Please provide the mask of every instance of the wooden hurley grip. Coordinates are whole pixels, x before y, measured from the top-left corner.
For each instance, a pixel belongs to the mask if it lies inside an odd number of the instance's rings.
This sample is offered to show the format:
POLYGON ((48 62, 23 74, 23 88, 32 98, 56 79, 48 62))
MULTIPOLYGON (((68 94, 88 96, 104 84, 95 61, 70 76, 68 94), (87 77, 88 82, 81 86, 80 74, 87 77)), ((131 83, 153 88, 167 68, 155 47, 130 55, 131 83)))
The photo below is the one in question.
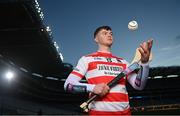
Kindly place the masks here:
POLYGON ((88 107, 89 103, 90 103, 98 97, 99 96, 94 94, 93 96, 89 98, 86 102, 83 103, 79 106, 85 111, 83 112, 88 112, 89 111, 88 107))

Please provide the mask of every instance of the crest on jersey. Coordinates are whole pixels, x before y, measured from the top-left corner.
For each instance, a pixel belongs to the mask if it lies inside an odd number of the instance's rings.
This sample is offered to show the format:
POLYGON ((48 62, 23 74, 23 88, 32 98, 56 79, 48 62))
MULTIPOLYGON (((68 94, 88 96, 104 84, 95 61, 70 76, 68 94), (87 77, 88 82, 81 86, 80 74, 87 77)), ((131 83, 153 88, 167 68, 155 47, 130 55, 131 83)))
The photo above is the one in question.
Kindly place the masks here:
POLYGON ((110 58, 106 58, 107 62, 112 62, 112 59, 110 58))

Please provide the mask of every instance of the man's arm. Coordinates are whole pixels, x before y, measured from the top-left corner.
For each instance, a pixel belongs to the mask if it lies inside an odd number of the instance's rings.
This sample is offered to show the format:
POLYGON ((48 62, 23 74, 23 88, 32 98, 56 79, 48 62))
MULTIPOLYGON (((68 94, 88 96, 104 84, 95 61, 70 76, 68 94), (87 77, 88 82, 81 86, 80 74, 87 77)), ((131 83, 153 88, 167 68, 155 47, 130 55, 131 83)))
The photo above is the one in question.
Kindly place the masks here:
POLYGON ((127 76, 129 77, 127 78, 129 83, 131 84, 133 88, 137 90, 141 90, 144 89, 145 86, 148 78, 149 72, 149 64, 147 63, 145 64, 141 64, 141 68, 140 69, 137 73, 133 73, 127 76))
POLYGON ((68 92, 74 93, 87 92, 92 92, 95 85, 91 84, 83 83, 80 82, 81 78, 73 74, 70 74, 66 80, 64 84, 64 89, 68 92))
POLYGON ((70 74, 66 80, 64 84, 64 89, 68 92, 74 93, 87 92, 92 92, 101 96, 102 96, 108 93, 109 89, 109 86, 108 88, 107 84, 102 83, 94 85, 95 84, 80 83, 80 80, 83 78, 87 71, 88 65, 85 57, 82 57, 79 61, 76 67, 70 74))
POLYGON ((145 86, 146 82, 148 78, 149 72, 149 64, 148 62, 150 58, 152 45, 153 45, 153 41, 154 40, 150 39, 146 42, 143 42, 138 49, 141 55, 141 60, 140 58, 141 63, 141 67, 140 71, 136 74, 133 74, 129 75, 128 80, 131 85, 136 89, 138 90, 142 90, 145 86))
POLYGON ((77 66, 74 69, 70 74, 66 80, 64 84, 64 89, 69 92, 75 93, 84 92, 92 92, 95 85, 92 84, 82 83, 80 81, 84 76, 86 74, 87 68, 87 63, 85 57, 82 57, 78 62, 77 66))

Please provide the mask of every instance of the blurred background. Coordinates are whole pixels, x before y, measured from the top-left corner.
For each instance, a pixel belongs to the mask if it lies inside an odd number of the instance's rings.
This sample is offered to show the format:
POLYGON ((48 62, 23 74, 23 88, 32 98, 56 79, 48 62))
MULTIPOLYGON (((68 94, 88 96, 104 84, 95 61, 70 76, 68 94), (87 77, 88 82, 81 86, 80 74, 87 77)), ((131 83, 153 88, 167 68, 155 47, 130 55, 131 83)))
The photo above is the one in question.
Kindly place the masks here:
MULTIPOLYGON (((132 113, 133 114, 180 114, 180 74, 179 49, 180 45, 179 43, 180 25, 179 21, 180 17, 179 11, 180 2, 177 0, 156 0, 152 1, 148 0, 145 2, 141 0, 134 2, 122 0, 102 1, 85 1, 80 0, 74 1, 66 0, 56 0, 52 1, 48 0, 39 1, 35 0, 1 0, 0 3, 0 86, 0 114, 14 114, 18 115, 23 114, 27 114, 31 115, 36 114, 44 115, 49 114, 60 114, 77 115, 84 114, 78 106, 88 98, 88 94, 69 94, 64 91, 63 85, 67 77, 81 56, 96 51, 96 46, 93 41, 93 32, 99 25, 110 25, 113 29, 115 41, 114 45, 112 49, 113 53, 126 59, 130 62, 139 43, 151 37, 155 39, 153 48, 154 58, 151 65, 148 82, 144 91, 136 91, 129 85, 127 85, 132 113), (127 28, 127 23, 133 19, 139 21, 139 29, 134 32, 130 32, 127 28)), ((86 83, 86 80, 81 81, 86 83)))

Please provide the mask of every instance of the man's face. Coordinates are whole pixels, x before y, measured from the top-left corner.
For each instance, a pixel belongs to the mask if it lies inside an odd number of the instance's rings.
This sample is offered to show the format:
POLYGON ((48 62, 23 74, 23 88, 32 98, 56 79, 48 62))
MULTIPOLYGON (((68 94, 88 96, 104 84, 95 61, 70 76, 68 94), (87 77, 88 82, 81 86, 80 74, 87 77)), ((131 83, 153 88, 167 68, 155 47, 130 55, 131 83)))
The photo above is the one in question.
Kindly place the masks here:
POLYGON ((107 30, 104 29, 100 30, 96 36, 95 41, 100 45, 104 45, 110 47, 111 47, 111 46, 113 43, 113 38, 112 31, 111 30, 107 30))

